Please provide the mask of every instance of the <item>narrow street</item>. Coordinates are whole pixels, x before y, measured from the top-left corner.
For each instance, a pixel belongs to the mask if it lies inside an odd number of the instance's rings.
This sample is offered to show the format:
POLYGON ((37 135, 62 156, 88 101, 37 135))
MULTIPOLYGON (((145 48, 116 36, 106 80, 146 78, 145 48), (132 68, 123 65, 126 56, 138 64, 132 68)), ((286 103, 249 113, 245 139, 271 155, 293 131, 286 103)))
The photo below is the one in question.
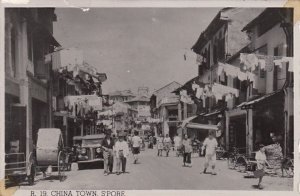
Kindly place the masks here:
MULTIPOLYGON (((119 175, 112 174, 104 177, 102 169, 93 169, 67 172, 67 178, 64 182, 60 182, 57 180, 46 180, 42 179, 38 180, 34 186, 22 186, 21 189, 90 189, 107 189, 144 190, 159 189, 210 190, 253 190, 255 189, 251 186, 257 184, 257 179, 249 179, 243 178, 243 174, 237 171, 227 169, 227 163, 224 159, 217 162, 217 175, 215 176, 208 174, 200 174, 203 167, 204 158, 200 158, 195 155, 192 160, 193 164, 193 168, 182 167, 182 158, 175 157, 175 153, 173 151, 170 157, 156 157, 156 149, 150 150, 142 151, 140 158, 141 163, 134 166, 131 155, 128 161, 127 168, 128 173, 119 175)), ((263 180, 264 190, 292 190, 293 184, 293 178, 288 178, 272 177, 266 176, 263 180)))

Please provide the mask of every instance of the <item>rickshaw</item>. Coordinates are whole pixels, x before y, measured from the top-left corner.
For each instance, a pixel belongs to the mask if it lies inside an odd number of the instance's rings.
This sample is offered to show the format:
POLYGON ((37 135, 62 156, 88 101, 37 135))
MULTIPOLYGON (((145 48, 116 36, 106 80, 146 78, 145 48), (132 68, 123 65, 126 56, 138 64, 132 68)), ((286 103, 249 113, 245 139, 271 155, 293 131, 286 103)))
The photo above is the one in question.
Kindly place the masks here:
POLYGON ((9 182, 18 184, 26 179, 27 179, 29 185, 33 185, 34 183, 35 172, 34 167, 34 162, 32 157, 32 153, 30 153, 30 154, 27 160, 26 161, 25 154, 26 153, 21 152, 19 153, 11 153, 5 154, 5 184, 7 185, 9 182))
POLYGON ((65 178, 65 171, 67 168, 67 156, 64 147, 62 134, 60 129, 54 128, 42 128, 38 130, 38 135, 36 149, 36 168, 41 170, 43 173, 44 177, 47 177, 47 173, 52 173, 52 169, 58 170, 57 171, 57 175, 60 181, 63 181, 65 178), (45 171, 47 170, 48 172, 45 171))

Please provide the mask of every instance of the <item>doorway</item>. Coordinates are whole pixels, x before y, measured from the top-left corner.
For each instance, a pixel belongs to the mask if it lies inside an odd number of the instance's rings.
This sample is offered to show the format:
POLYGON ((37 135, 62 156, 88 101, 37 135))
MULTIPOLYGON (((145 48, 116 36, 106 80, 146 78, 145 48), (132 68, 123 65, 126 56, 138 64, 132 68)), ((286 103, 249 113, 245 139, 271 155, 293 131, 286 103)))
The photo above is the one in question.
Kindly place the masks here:
POLYGON ((230 118, 229 127, 229 144, 230 148, 235 147, 236 147, 240 149, 239 152, 241 153, 245 153, 246 151, 246 117, 244 114, 243 116, 233 117, 230 118))

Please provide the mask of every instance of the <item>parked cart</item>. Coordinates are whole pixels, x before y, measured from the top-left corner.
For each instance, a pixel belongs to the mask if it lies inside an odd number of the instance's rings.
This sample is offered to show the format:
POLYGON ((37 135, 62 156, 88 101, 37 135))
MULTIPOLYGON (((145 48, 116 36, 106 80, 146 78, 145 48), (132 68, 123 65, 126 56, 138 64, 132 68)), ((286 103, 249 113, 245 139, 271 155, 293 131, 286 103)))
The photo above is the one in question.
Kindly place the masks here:
POLYGON ((52 175, 52 171, 56 170, 59 180, 62 181, 65 179, 65 171, 67 168, 67 159, 66 152, 64 148, 63 140, 61 130, 56 128, 43 128, 38 130, 38 135, 36 149, 36 168, 40 169, 43 173, 45 178, 50 172, 52 175), (45 171, 47 170, 48 172, 45 171))

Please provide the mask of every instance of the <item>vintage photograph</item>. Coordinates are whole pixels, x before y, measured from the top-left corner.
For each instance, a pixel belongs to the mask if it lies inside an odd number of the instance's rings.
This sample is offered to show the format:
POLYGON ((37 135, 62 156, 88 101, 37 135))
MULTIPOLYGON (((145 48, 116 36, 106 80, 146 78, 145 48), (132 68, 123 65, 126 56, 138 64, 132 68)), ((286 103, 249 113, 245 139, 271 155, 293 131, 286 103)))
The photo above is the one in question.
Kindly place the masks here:
POLYGON ((32 190, 233 190, 264 191, 292 191, 294 175, 294 86, 293 59, 294 37, 293 28, 294 8, 201 7, 193 8, 134 7, 112 8, 36 8, 5 7, 5 55, 5 144, 5 185, 7 189, 32 190))

